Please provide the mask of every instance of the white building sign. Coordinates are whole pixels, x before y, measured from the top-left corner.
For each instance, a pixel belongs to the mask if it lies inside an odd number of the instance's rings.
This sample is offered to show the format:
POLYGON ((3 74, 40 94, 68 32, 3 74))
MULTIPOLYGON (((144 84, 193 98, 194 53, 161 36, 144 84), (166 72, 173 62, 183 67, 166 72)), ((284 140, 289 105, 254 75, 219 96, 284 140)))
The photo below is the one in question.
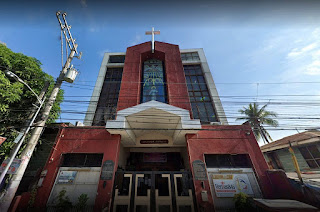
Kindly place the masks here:
POLYGON ((251 196, 254 194, 249 181, 247 174, 214 174, 213 176, 212 174, 213 182, 214 186, 217 197, 232 197, 236 194, 242 192, 250 196, 251 194, 251 196))

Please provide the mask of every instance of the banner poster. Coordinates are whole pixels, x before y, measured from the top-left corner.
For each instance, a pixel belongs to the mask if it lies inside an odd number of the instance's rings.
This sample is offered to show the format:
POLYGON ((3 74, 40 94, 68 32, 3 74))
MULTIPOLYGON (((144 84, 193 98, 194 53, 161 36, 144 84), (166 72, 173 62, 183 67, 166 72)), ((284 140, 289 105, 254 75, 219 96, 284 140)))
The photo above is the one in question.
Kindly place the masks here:
MULTIPOLYGON (((7 172, 7 174, 15 174, 20 165, 22 160, 21 159, 17 159, 15 158, 11 164, 7 172)), ((0 169, 0 172, 1 174, 7 165, 10 159, 11 158, 8 158, 2 162, 0 169)))
POLYGON ((1 137, 0 135, 0 146, 6 139, 6 137, 1 137))
POLYGON ((253 191, 247 175, 245 174, 213 174, 212 177, 215 190, 217 197, 232 197, 236 194, 242 192, 250 196, 253 196, 253 191))
POLYGON ((73 184, 74 181, 77 173, 77 171, 61 171, 59 176, 58 179, 58 184, 73 184))

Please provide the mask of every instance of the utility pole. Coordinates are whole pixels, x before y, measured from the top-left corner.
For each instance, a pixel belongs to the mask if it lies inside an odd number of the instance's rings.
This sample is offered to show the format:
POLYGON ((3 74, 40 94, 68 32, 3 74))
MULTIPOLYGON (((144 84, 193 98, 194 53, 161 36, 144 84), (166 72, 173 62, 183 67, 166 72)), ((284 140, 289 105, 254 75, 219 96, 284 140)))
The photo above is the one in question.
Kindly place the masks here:
POLYGON ((66 17, 66 13, 61 14, 60 10, 56 14, 58 20, 61 28, 65 36, 66 41, 71 51, 66 61, 64 66, 61 71, 59 76, 57 79, 51 94, 47 102, 42 115, 42 120, 35 125, 35 128, 32 133, 28 143, 26 147, 23 151, 21 155, 22 162, 14 175, 9 183, 6 194, 3 198, 0 204, 0 211, 7 211, 14 197, 23 176, 32 155, 35 148, 37 144, 50 112, 55 101, 63 81, 64 81, 67 72, 71 64, 72 59, 78 54, 76 57, 79 59, 81 58, 81 51, 79 55, 77 49, 78 45, 75 43, 75 39, 73 39, 70 31, 71 27, 67 24, 66 17), (62 16, 63 22, 61 21, 60 16, 62 16))
POLYGON ((292 146, 291 142, 289 140, 289 147, 288 149, 292 157, 293 164, 295 168, 299 179, 302 184, 303 184, 303 180, 301 174, 300 168, 296 157, 293 149, 292 146))

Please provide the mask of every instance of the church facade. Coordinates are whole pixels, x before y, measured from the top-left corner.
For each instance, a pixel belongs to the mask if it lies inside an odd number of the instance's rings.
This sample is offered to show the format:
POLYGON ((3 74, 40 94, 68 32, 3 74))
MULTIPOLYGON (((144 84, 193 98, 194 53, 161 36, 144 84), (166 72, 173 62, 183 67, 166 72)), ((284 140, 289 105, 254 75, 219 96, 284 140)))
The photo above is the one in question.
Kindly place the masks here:
POLYGON ((35 207, 55 207, 59 195, 63 190, 73 204, 76 204, 81 193, 88 197, 87 205, 96 211, 107 210, 116 212, 163 211, 216 211, 234 208, 233 197, 236 193, 242 192, 254 197, 270 197, 271 193, 269 182, 266 176, 267 165, 249 125, 229 125, 203 51, 202 49, 194 49, 182 50, 176 45, 155 41, 153 50, 150 41, 127 48, 126 53, 105 53, 83 127, 65 127, 60 129, 54 145, 39 179, 35 207))

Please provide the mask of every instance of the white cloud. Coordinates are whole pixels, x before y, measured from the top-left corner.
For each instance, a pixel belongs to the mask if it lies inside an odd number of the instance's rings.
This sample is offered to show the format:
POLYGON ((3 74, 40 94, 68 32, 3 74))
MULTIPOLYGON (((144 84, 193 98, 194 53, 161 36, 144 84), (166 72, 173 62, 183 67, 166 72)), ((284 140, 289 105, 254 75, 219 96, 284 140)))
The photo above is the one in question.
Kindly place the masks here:
POLYGON ((304 52, 307 52, 311 50, 312 50, 317 47, 318 43, 316 42, 313 43, 301 49, 303 50, 300 51, 304 52))
POLYGON ((316 75, 320 75, 320 67, 319 63, 320 59, 320 28, 310 29, 299 30, 285 29, 274 34, 268 35, 268 39, 264 41, 262 46, 253 52, 250 56, 250 61, 249 65, 250 70, 259 69, 267 61, 268 63, 261 68, 263 68, 268 65, 274 69, 278 69, 278 79, 285 82, 288 81, 294 81, 313 80, 312 77, 316 75))
POLYGON ((320 58, 320 49, 318 50, 313 52, 312 55, 313 57, 317 57, 320 58))
MULTIPOLYGON (((314 29, 309 28, 302 30, 290 30, 278 31, 273 34, 270 33, 262 46, 255 51, 252 57, 254 61, 249 63, 251 71, 255 68, 259 71, 264 72, 267 68, 271 68, 274 74, 268 78, 263 78, 262 82, 270 80, 275 80, 275 82, 284 82, 283 84, 268 86, 253 84, 250 90, 254 97, 254 90, 258 90, 258 102, 268 98, 261 95, 276 94, 289 95, 293 94, 297 96, 290 96, 272 97, 274 101, 279 101, 283 106, 270 104, 270 110, 278 113, 281 127, 286 128, 293 128, 297 127, 300 130, 310 127, 319 126, 312 120, 287 120, 283 117, 287 114, 296 117, 317 117, 318 111, 317 105, 306 105, 306 102, 313 102, 319 99, 320 96, 313 96, 320 94, 320 86, 316 83, 301 83, 308 82, 317 81, 320 75, 320 28, 314 29), (285 83, 287 82, 302 82, 300 83, 285 83), (290 104, 289 108, 286 104, 290 104)), ((281 131, 270 131, 271 136, 275 140, 288 135, 296 133, 296 131, 279 130, 281 131)))
POLYGON ((309 77, 307 80, 312 80, 310 77, 320 75, 320 42, 319 38, 320 34, 320 28, 316 28, 312 32, 302 34, 300 39, 303 40, 298 43, 289 44, 292 50, 288 52, 287 57, 285 62, 287 66, 288 71, 285 71, 284 76, 288 79, 294 80, 301 81, 302 77, 309 77))
POLYGON ((312 33, 312 36, 315 37, 319 37, 320 35, 320 28, 316 28, 312 33))
POLYGON ((308 67, 306 69, 305 73, 308 75, 320 75, 320 59, 318 60, 313 61, 311 64, 308 65, 308 67))
POLYGON ((302 52, 297 49, 299 48, 295 48, 290 52, 288 53, 288 57, 294 57, 299 56, 302 52))
POLYGON ((287 56, 288 56, 288 58, 296 57, 301 55, 302 56, 307 53, 316 48, 317 48, 318 45, 318 41, 314 42, 301 48, 294 48, 289 52, 287 56))

